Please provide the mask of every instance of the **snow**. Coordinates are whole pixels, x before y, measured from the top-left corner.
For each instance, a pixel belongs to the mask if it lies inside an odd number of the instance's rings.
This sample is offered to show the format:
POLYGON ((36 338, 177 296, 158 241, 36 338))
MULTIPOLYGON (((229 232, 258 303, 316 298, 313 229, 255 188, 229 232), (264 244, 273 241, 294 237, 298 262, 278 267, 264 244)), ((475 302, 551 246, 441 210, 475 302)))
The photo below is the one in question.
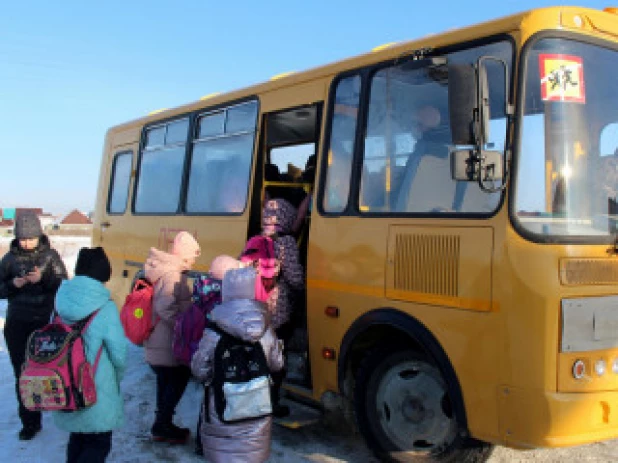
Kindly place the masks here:
MULTIPOLYGON (((128 352, 128 366, 121 385, 125 401, 125 426, 113 432, 112 450, 107 461, 123 463, 142 463, 160 461, 204 462, 204 459, 193 454, 195 430, 202 389, 196 382, 191 381, 177 409, 175 420, 177 425, 188 427, 192 430, 192 437, 187 444, 180 446, 151 442, 149 432, 154 416, 155 376, 143 359, 142 348, 131 345, 128 352)), ((50 413, 43 413, 43 429, 32 441, 18 441, 17 434, 21 427, 17 412, 13 373, 3 336, 0 340, 0 445, 3 461, 30 463, 64 463, 68 433, 55 428, 50 413)), ((271 457, 268 462, 288 463, 312 461, 330 463, 353 461, 374 461, 358 437, 333 434, 332 428, 323 434, 322 428, 291 430, 275 426, 271 457)), ((7 300, 0 300, 0 328, 4 327, 7 305, 7 300)))

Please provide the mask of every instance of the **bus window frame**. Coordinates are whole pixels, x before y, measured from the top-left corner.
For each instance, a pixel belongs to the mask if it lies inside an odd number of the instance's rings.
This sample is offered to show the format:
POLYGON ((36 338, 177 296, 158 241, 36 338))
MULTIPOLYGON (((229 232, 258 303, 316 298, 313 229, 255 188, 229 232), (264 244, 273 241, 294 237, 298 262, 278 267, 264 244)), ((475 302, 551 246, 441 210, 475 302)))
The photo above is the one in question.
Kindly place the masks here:
MULTIPOLYGON (((380 213, 360 210, 360 182, 364 157, 364 142, 367 126, 371 79, 376 72, 387 67, 401 64, 406 60, 414 60, 414 50, 410 50, 407 54, 362 67, 351 69, 338 74, 334 77, 329 87, 323 144, 320 150, 321 154, 319 188, 317 196, 317 210, 320 215, 326 217, 354 216, 372 218, 430 218, 475 220, 480 219, 489 219, 497 215, 504 206, 505 198, 505 190, 500 194, 500 198, 492 212, 488 213, 447 213, 443 212, 435 213, 398 212, 380 213), (356 75, 361 77, 361 87, 355 137, 355 142, 350 179, 350 187, 347 206, 340 212, 333 212, 325 211, 323 207, 327 169, 327 158, 330 147, 334 112, 334 102, 337 86, 341 80, 356 75)), ((497 34, 432 49, 426 55, 431 58, 445 56, 449 54, 504 41, 510 45, 511 53, 511 66, 509 74, 509 89, 508 102, 512 103, 516 83, 514 78, 516 65, 517 51, 517 44, 515 39, 511 34, 505 33, 497 34)), ((505 152, 514 152, 512 140, 513 122, 507 128, 505 136, 505 152)), ((419 62, 426 61, 419 58, 419 62)), ((517 118, 511 118, 515 122, 517 118)))
POLYGON ((185 177, 183 180, 183 194, 181 206, 182 215, 191 216, 217 217, 240 216, 244 214, 249 206, 251 199, 251 192, 252 176, 255 168, 256 160, 256 141, 259 134, 258 127, 258 123, 260 116, 260 99, 256 96, 209 108, 202 109, 194 113, 194 119, 191 131, 192 135, 189 142, 190 146, 187 158, 185 177), (186 206, 188 194, 189 181, 194 152, 193 148, 196 142, 227 138, 250 134, 254 133, 251 154, 251 160, 244 207, 242 211, 238 212, 188 212, 186 206), (227 114, 223 122, 223 133, 220 135, 198 138, 199 134, 199 118, 227 110, 251 102, 256 102, 256 115, 252 131, 237 132, 231 135, 224 134, 227 122, 227 114))
POLYGON ((517 64, 519 71, 517 81, 518 91, 515 114, 513 121, 514 140, 510 143, 512 151, 509 184, 507 188, 509 197, 508 212, 509 220, 512 227, 523 239, 536 244, 613 244, 616 238, 610 235, 606 236, 550 235, 545 235, 534 233, 523 227, 517 217, 515 194, 519 173, 519 164, 523 125, 526 84, 527 66, 529 54, 536 43, 540 40, 549 38, 569 40, 599 47, 618 52, 618 45, 612 46, 612 42, 595 37, 591 37, 567 31, 545 30, 533 34, 522 47, 517 64))
POLYGON ((131 195, 130 211, 133 216, 148 216, 152 217, 163 216, 209 216, 222 217, 243 215, 250 200, 250 185, 255 163, 256 140, 259 133, 259 123, 261 104, 259 95, 253 94, 242 98, 228 101, 161 119, 145 124, 141 129, 135 173, 135 180, 130 191, 131 195), (243 104, 254 100, 257 105, 256 119, 254 127, 253 146, 247 196, 243 212, 237 213, 186 213, 186 202, 188 183, 193 152, 193 142, 197 139, 198 121, 200 116, 243 104), (185 145, 185 150, 178 204, 175 212, 136 212, 135 207, 138 186, 141 173, 142 159, 146 144, 148 130, 167 124, 176 120, 180 120, 188 117, 189 123, 185 145))
POLYGON ((363 108, 363 104, 366 81, 366 74, 369 67, 364 67, 345 71, 337 75, 331 82, 328 94, 328 100, 326 106, 326 113, 323 140, 323 146, 318 148, 321 154, 319 164, 320 172, 320 176, 318 184, 318 191, 316 196, 317 208, 320 215, 327 217, 351 216, 355 215, 351 209, 351 203, 350 199, 354 190, 354 179, 355 165, 357 161, 357 145, 360 131, 359 128, 359 122, 363 108), (352 159, 350 177, 350 186, 346 206, 340 211, 326 211, 323 206, 324 202, 327 175, 328 171, 328 154, 331 145, 334 114, 335 99, 337 88, 340 82, 348 78, 358 76, 361 80, 361 88, 359 93, 358 110, 354 138, 354 149, 352 153, 352 159))
POLYGON ((116 152, 113 156, 111 167, 111 174, 109 178, 107 199, 106 200, 106 214, 113 216, 123 216, 127 211, 129 203, 130 205, 129 196, 131 193, 131 174, 133 171, 133 158, 134 152, 130 148, 116 152), (126 186, 126 196, 124 207, 121 212, 112 212, 111 207, 112 193, 115 186, 117 160, 123 155, 130 155, 131 160, 129 180, 126 186))
MULTIPOLYGON (((183 198, 183 194, 187 165, 187 150, 191 135, 194 122, 194 113, 184 113, 168 117, 143 126, 141 131, 135 179, 132 195, 131 206, 131 214, 137 216, 171 216, 180 215, 183 198), (180 181, 180 188, 178 202, 175 212, 137 212, 135 209, 139 184, 141 179, 143 155, 146 149, 147 135, 149 130, 166 125, 172 122, 181 120, 188 119, 187 137, 185 141, 185 150, 182 171, 180 181)), ((165 147, 167 145, 154 145, 155 148, 165 147)), ((173 145, 180 145, 179 142, 173 145)))

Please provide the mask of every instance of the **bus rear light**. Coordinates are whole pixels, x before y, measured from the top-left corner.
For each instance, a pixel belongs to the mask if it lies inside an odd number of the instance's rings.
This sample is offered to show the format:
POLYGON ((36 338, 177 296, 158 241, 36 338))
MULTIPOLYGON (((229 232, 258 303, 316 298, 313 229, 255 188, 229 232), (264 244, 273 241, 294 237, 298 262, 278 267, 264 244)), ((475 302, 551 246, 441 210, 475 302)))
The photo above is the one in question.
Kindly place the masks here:
POLYGON ((572 373, 574 378, 577 379, 582 379, 585 375, 586 371, 585 364, 582 360, 576 360, 574 364, 573 363, 572 373))
POLYGON ((605 373, 606 369, 606 362, 601 359, 596 361, 594 366, 596 374, 599 376, 601 376, 605 373))
POLYGON ((336 356, 335 350, 331 348, 325 348, 327 347, 323 348, 322 353, 323 358, 329 360, 334 360, 336 356))

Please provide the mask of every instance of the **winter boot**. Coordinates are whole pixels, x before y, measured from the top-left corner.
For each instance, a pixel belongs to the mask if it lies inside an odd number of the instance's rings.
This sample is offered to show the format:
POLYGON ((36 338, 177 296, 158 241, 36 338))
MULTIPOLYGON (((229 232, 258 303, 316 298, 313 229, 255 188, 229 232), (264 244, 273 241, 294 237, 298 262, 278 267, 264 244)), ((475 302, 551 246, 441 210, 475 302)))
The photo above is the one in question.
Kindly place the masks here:
POLYGON ((285 376, 285 370, 282 370, 278 372, 272 372, 271 375, 272 380, 273 380, 270 391, 272 407, 272 411, 273 417, 278 418, 285 418, 290 414, 290 410, 288 406, 280 404, 280 397, 281 387, 283 380, 285 376))
POLYGON ((41 423, 30 423, 28 424, 24 424, 18 435, 20 440, 29 440, 33 439, 38 432, 42 429, 41 423))
POLYGON ((151 428, 152 439, 157 442, 165 442, 173 444, 184 444, 190 435, 190 430, 186 428, 180 428, 169 422, 157 422, 151 428))

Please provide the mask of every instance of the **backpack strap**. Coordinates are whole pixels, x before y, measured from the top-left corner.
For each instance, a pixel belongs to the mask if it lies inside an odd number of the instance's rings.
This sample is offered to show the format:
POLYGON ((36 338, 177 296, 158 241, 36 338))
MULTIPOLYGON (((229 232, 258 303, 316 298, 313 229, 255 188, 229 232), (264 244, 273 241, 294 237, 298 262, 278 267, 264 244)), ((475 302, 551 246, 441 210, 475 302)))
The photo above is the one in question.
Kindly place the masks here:
MULTIPOLYGON (((78 321, 71 325, 71 326, 76 328, 78 330, 79 336, 89 327, 94 317, 99 311, 101 309, 97 309, 90 314, 86 317, 78 321)), ((102 343, 98 350, 93 367, 93 374, 96 373, 97 367, 102 353, 103 347, 102 343)), ((54 310, 55 315, 54 319, 62 320, 59 314, 54 310)))
POLYGON ((97 353, 97 354, 93 367, 93 374, 96 373, 96 372, 98 365, 103 349, 103 344, 101 344, 101 345, 97 353))
POLYGON ((137 279, 134 285, 134 291, 138 289, 144 288, 148 286, 152 287, 153 295, 153 299, 151 302, 152 306, 151 309, 154 316, 154 320, 146 338, 147 340, 154 331, 157 325, 160 320, 160 318, 154 309, 154 284, 144 276, 137 279))
MULTIPOLYGON (((204 385, 204 397, 205 405, 204 409, 205 417, 206 422, 211 423, 210 416, 210 403, 209 394, 212 389, 214 395, 214 391, 212 387, 212 380, 210 385, 204 385)), ((219 341, 218 339, 213 355, 216 359, 217 348, 224 338, 224 336, 231 336, 220 328, 216 323, 211 323, 208 328, 219 335, 219 341)), ((213 381, 216 373, 215 369, 216 367, 215 365, 216 363, 213 357, 213 381)))
MULTIPOLYGON (((98 313, 100 309, 98 309, 93 312, 87 317, 78 323, 85 321, 85 322, 84 326, 80 329, 80 336, 85 330, 91 323, 94 318, 94 316, 98 313)), ((93 367, 93 376, 95 372, 96 374, 96 372, 103 348, 103 343, 102 343, 98 350, 93 367)))
MULTIPOLYGON (((87 316, 80 320, 70 325, 75 329, 78 330, 78 331, 80 335, 85 331, 92 321, 94 317, 99 311, 101 309, 97 309, 87 316)), ((58 318, 60 318, 61 320, 61 318, 58 314, 58 318)))

